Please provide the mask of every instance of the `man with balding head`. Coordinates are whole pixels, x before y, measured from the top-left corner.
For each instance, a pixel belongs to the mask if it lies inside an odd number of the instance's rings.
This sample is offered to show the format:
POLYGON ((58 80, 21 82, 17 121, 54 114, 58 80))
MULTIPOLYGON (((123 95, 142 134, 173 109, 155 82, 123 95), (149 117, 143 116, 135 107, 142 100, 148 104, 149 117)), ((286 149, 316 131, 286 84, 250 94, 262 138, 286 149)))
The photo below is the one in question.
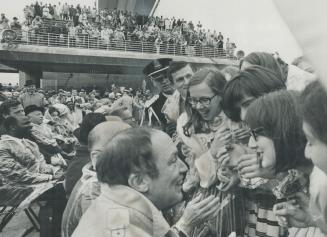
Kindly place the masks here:
POLYGON ((77 226, 79 221, 83 214, 88 208, 93 200, 97 198, 100 194, 100 185, 98 181, 95 169, 97 160, 99 155, 102 151, 106 145, 117 133, 130 127, 128 124, 122 122, 116 121, 112 121, 108 122, 104 122, 99 124, 90 131, 88 138, 88 148, 90 155, 90 162, 84 166, 82 170, 83 174, 81 178, 77 183, 74 188, 68 201, 66 208, 64 212, 62 224, 62 237, 70 237, 77 226))

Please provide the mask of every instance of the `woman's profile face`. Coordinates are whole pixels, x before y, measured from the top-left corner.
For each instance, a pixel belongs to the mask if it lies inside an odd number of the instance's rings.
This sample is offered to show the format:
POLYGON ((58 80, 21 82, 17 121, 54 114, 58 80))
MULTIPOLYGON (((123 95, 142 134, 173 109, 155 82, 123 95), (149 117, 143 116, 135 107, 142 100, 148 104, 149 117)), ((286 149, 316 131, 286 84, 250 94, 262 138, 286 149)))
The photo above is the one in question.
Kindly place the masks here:
POLYGON ((189 90, 190 96, 189 101, 191 104, 193 109, 197 111, 199 113, 203 120, 208 121, 209 121, 213 120, 216 116, 220 114, 221 110, 221 102, 222 98, 218 95, 215 94, 212 90, 207 84, 206 82, 203 82, 197 85, 190 86, 189 90))
POLYGON ((308 123, 304 121, 303 124, 303 130, 307 139, 307 141, 305 149, 305 157, 308 159, 312 160, 315 166, 316 166, 320 169, 327 174, 327 165, 326 161, 327 157, 327 145, 318 139, 314 134, 312 127, 308 123))
POLYGON ((268 137, 255 132, 256 128, 255 130, 252 130, 248 145, 251 149, 255 150, 258 156, 258 161, 261 162, 262 166, 268 170, 266 171, 270 171, 269 173, 271 173, 271 168, 272 170, 276 165, 276 153, 274 143, 272 139, 268 138, 268 137))

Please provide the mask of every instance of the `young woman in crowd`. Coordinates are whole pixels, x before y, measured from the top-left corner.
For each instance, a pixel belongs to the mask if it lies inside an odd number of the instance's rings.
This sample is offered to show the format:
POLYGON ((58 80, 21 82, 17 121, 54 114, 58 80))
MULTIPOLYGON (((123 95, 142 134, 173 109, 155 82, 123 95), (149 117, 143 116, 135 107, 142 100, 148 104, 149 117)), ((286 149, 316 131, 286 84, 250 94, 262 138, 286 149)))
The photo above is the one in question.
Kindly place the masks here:
POLYGON ((286 82, 286 76, 282 68, 278 62, 274 57, 273 55, 265 52, 252 52, 241 60, 240 63, 240 70, 243 70, 251 66, 255 65, 270 69, 271 70, 277 74, 279 78, 281 78, 283 82, 286 82))
POLYGON ((296 194, 293 200, 275 205, 274 209, 275 213, 282 221, 284 223, 292 226, 306 228, 304 227, 314 226, 319 227, 324 234, 327 234, 327 156, 327 128, 326 124, 327 112, 327 93, 319 82, 317 81, 309 84, 302 94, 301 103, 303 118, 303 130, 307 139, 307 143, 305 149, 305 156, 314 163, 314 168, 310 177, 310 199, 304 195, 296 194))
POLYGON ((276 90, 286 89, 285 85, 277 74, 270 70, 266 68, 258 66, 252 66, 245 69, 238 74, 230 81, 226 85, 223 95, 223 109, 226 114, 232 121, 237 122, 244 120, 247 109, 250 104, 257 98, 263 95, 276 90))
MULTIPOLYGON (((289 198, 297 192, 307 193, 308 189, 309 181, 308 177, 312 167, 311 163, 304 158, 305 137, 302 131, 302 121, 299 109, 299 93, 291 91, 277 91, 266 95, 255 100, 249 107, 245 117, 245 121, 251 129, 251 137, 249 143, 249 147, 254 150, 253 154, 248 154, 241 156, 238 165, 238 171, 241 181, 255 178, 261 181, 254 186, 242 181, 243 186, 251 190, 248 195, 255 200, 257 199, 262 200, 256 204, 263 205, 265 210, 261 212, 256 205, 248 207, 250 211, 247 216, 248 226, 245 233, 249 236, 263 235, 274 236, 285 236, 289 232, 290 236, 296 236, 304 234, 297 229, 292 229, 288 230, 287 227, 280 226, 273 211, 273 205, 278 202, 289 198)), ((315 229, 306 229, 304 233, 311 231, 309 236, 314 236, 315 229)))
MULTIPOLYGON (((247 113, 248 108, 254 100, 270 92, 287 89, 278 74, 266 68, 258 66, 251 66, 242 71, 226 84, 224 91, 223 102, 224 113, 234 122, 243 122, 247 113)), ((247 215, 244 220, 246 221, 252 220, 247 223, 247 236, 255 237, 257 232, 259 232, 264 235, 268 235, 269 231, 269 225, 267 224, 267 229, 262 227, 262 223, 270 223, 274 226, 278 226, 277 220, 271 215, 272 206, 274 205, 272 194, 268 200, 266 196, 259 196, 253 197, 247 194, 246 197, 247 215), (254 225, 253 223, 259 223, 254 225)), ((255 187, 257 180, 253 179, 248 181, 248 185, 255 187)), ((226 152, 226 148, 219 152, 221 153, 226 152)), ((217 163, 224 163, 219 160, 222 158, 219 158, 217 163)), ((278 234, 269 236, 279 236, 278 234)))
POLYGON ((299 68, 293 65, 289 65, 282 60, 278 57, 276 58, 271 54, 263 52, 253 52, 248 55, 241 60, 240 65, 240 69, 243 70, 248 67, 254 65, 258 65, 270 69, 276 73, 283 81, 287 85, 287 89, 291 90, 302 91, 309 83, 315 79, 314 75, 299 68))
MULTIPOLYGON (((221 191, 216 187, 220 183, 217 179, 217 172, 218 168, 213 158, 216 154, 219 147, 229 143, 232 136, 230 129, 231 123, 222 111, 221 101, 222 103, 223 90, 226 83, 225 77, 219 71, 205 68, 198 71, 190 80, 187 98, 185 108, 186 112, 181 115, 177 122, 177 130, 178 136, 184 144, 184 150, 187 150, 187 160, 189 167, 189 173, 187 176, 187 180, 183 187, 190 185, 193 187, 188 187, 186 191, 192 190, 191 199, 198 195, 205 197, 212 194, 220 197, 222 201, 221 205, 226 207, 219 212, 218 216, 207 223, 199 227, 194 230, 193 236, 198 236, 206 230, 210 236, 228 236, 231 232, 235 231, 239 234, 242 232, 243 220, 241 213, 242 205, 240 200, 232 199, 228 199, 228 194, 221 191), (235 204, 238 200, 238 205, 235 204)), ((238 131, 237 135, 241 136, 243 131, 238 131)))

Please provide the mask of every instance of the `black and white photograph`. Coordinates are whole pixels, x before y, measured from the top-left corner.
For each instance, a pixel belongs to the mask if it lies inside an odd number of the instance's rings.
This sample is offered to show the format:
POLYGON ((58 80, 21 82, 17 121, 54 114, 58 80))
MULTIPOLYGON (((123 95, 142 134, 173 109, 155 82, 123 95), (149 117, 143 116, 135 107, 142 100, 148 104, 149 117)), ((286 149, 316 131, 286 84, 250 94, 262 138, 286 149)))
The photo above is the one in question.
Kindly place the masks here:
POLYGON ((323 0, 63 0, 2 0, 0 13, 0 237, 327 237, 327 65, 327 2, 323 0))

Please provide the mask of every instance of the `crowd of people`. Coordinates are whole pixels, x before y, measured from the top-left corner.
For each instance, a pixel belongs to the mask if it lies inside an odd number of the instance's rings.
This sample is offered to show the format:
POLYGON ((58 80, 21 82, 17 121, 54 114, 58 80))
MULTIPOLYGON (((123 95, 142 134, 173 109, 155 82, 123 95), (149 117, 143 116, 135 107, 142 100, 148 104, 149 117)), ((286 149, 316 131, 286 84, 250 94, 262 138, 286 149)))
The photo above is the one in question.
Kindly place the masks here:
POLYGON ((80 237, 85 236, 167 236, 186 237, 208 236, 221 237, 230 236, 269 237, 302 236, 318 237, 327 235, 327 162, 326 157, 327 143, 326 108, 327 94, 311 69, 304 67, 301 59, 296 61, 296 65, 288 64, 276 55, 263 52, 253 52, 242 58, 239 67, 228 66, 219 71, 214 65, 203 66, 165 58, 154 59, 144 68, 143 73, 158 93, 152 95, 145 84, 137 90, 113 86, 102 94, 97 91, 71 90, 47 91, 37 90, 33 81, 27 81, 23 91, 1 96, 0 115, 1 132, 0 147, 1 204, 7 206, 16 205, 37 192, 36 200, 46 201, 52 210, 51 231, 44 236, 80 237), (44 191, 44 184, 50 184, 49 188, 44 191))
POLYGON ((11 29, 21 32, 19 39, 24 42, 43 41, 49 42, 41 38, 48 34, 54 34, 51 38, 55 45, 58 44, 62 46, 68 44, 72 47, 76 46, 85 47, 91 44, 96 44, 98 48, 101 46, 109 49, 113 43, 129 41, 138 42, 148 42, 153 44, 153 50, 158 53, 162 52, 203 56, 203 47, 210 51, 215 50, 214 55, 234 57, 234 52, 237 45, 228 38, 224 39, 223 33, 205 29, 200 21, 196 23, 182 19, 171 18, 160 16, 156 16, 146 17, 129 12, 115 9, 98 9, 95 7, 75 5, 75 7, 66 3, 59 3, 55 5, 39 3, 37 2, 25 6, 24 11, 25 18, 22 25, 15 16, 9 25, 9 20, 2 13, 0 24, 0 29, 11 29))

